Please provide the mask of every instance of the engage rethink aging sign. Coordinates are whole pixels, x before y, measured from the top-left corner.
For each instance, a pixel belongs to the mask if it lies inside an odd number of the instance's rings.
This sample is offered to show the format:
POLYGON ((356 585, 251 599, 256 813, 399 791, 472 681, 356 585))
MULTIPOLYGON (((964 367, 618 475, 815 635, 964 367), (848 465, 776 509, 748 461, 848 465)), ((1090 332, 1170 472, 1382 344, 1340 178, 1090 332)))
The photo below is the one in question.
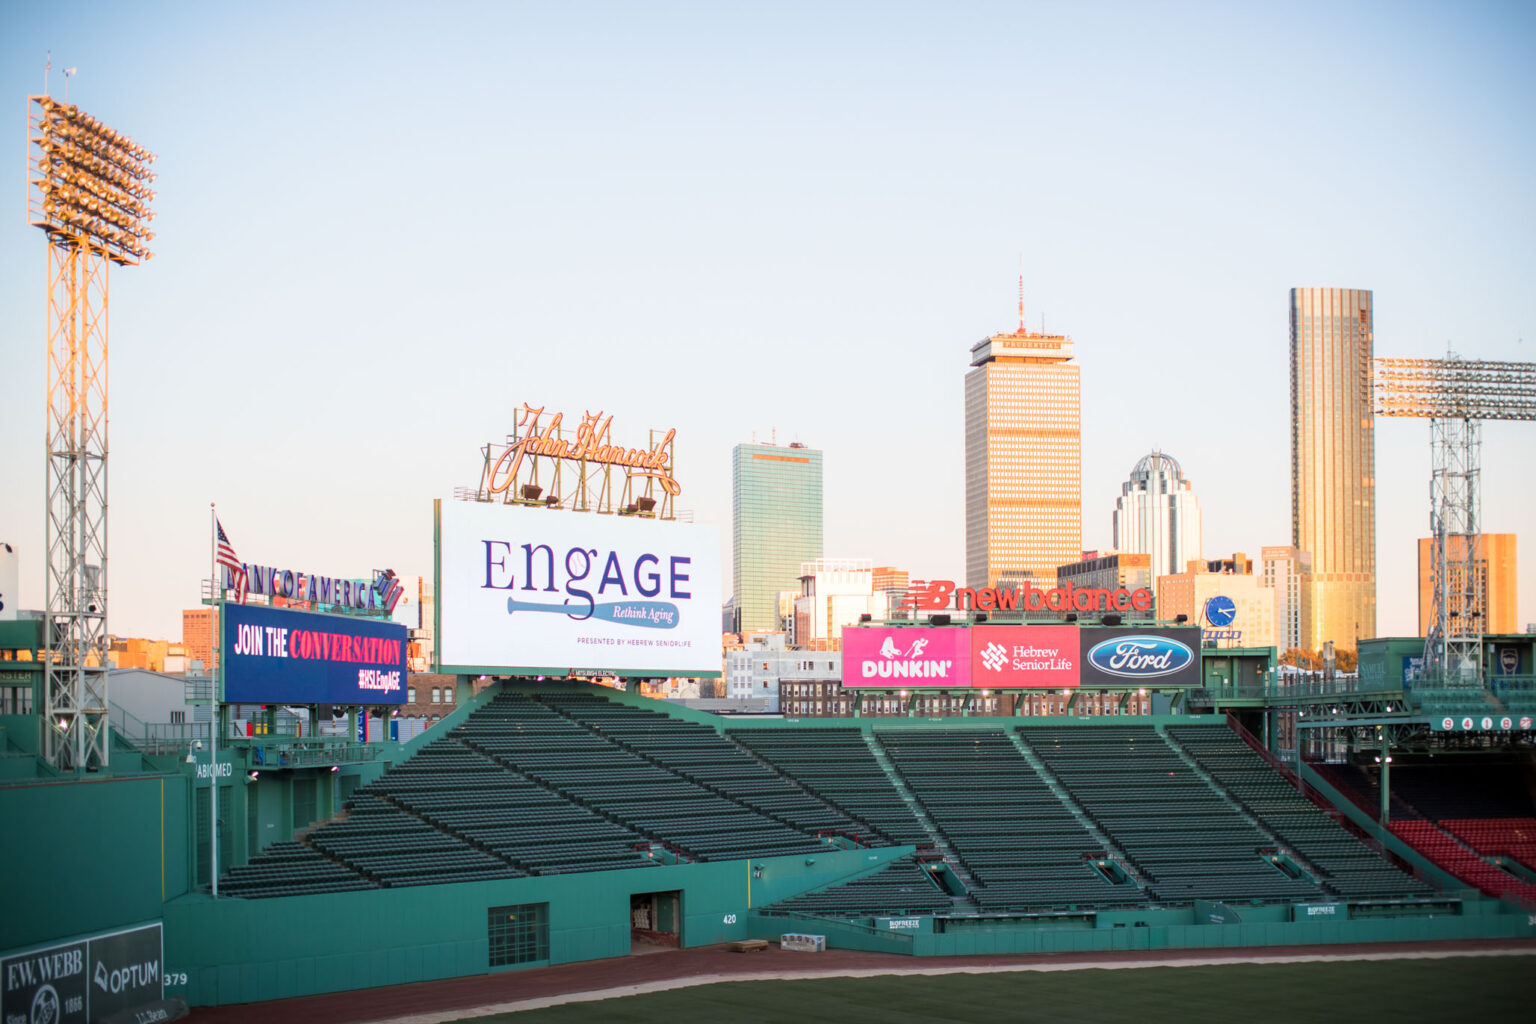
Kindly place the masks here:
POLYGON ((437 502, 437 648, 442 671, 557 670, 586 665, 617 674, 632 672, 673 675, 718 676, 721 668, 721 572, 718 534, 712 527, 669 521, 487 503, 437 502))

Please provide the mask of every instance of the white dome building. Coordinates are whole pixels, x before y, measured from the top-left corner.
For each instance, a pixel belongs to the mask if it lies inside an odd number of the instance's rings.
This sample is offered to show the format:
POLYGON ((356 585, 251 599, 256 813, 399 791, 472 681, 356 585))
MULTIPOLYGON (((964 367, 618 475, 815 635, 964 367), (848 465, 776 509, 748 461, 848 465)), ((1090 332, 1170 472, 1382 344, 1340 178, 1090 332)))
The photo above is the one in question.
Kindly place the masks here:
POLYGON ((1155 449, 1136 464, 1116 503, 1113 519, 1114 548, 1120 552, 1150 554, 1152 578, 1183 572, 1188 560, 1201 558, 1201 512, 1190 482, 1185 479, 1179 462, 1172 456, 1155 449))

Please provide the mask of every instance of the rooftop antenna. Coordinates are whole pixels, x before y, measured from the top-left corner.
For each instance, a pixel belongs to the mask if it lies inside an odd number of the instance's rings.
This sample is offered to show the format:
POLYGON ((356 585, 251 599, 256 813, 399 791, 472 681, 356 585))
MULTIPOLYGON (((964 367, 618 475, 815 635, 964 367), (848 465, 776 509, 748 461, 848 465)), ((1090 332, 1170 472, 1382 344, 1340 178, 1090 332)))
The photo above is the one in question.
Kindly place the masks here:
POLYGON ((68 105, 69 87, 70 79, 78 72, 78 67, 69 67, 62 70, 65 80, 65 92, 64 101, 68 105))
POLYGON ((1018 294, 1019 334, 1025 333, 1024 307, 1024 290, 1022 268, 1022 252, 1019 255, 1019 288, 1018 294))

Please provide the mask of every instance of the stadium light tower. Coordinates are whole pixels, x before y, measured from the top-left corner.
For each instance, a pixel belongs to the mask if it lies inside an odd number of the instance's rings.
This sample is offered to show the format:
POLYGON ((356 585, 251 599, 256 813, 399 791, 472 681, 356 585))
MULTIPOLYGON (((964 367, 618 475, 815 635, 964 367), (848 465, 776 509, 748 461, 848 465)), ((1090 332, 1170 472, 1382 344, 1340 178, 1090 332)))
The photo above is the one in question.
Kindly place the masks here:
POLYGON ((47 234, 47 370, 45 694, 43 755, 57 770, 83 771, 108 764, 107 615, 108 300, 109 266, 132 266, 153 256, 149 249, 154 155, 73 105, 44 94, 29 97, 28 222, 47 234))
POLYGON ((1432 459, 1431 508, 1433 619, 1426 638, 1425 669, 1436 671, 1441 682, 1481 683, 1485 603, 1482 574, 1479 570, 1481 420, 1536 421, 1536 363, 1464 361, 1453 354, 1443 360, 1377 358, 1375 362, 1375 415, 1430 419, 1432 459), (1450 537, 1464 536, 1460 559, 1450 558, 1450 537))

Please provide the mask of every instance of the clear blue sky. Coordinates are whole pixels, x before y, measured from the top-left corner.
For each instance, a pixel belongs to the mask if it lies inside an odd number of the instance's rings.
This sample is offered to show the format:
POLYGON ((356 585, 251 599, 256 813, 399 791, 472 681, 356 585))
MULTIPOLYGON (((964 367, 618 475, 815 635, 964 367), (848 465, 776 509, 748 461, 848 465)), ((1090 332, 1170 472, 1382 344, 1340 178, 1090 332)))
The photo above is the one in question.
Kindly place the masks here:
MULTIPOLYGON (((1202 499, 1208 557, 1289 542, 1287 289, 1304 284, 1374 289, 1378 354, 1536 360, 1536 9, 1528 4, 439 4, 7 4, 0 8, 0 94, 9 98, 10 219, 0 227, 0 537, 21 548, 23 603, 42 606, 45 241, 23 218, 24 96, 40 90, 44 57, 78 69, 70 99, 160 154, 156 260, 113 275, 111 346, 111 630, 173 639, 207 569, 210 500, 244 559, 343 576, 381 568, 431 575, 431 499, 477 479, 478 445, 508 433, 518 403, 611 411, 618 439, 676 425, 681 507, 730 530, 729 448, 772 431, 826 451, 826 554, 903 565, 921 577, 963 576, 961 382, 972 342, 1015 323, 1015 276, 1022 251, 1029 323, 1074 336, 1084 376, 1084 545, 1107 546, 1118 485, 1152 444, 1179 457, 1202 499)), ((1378 430, 1380 631, 1414 632, 1415 538, 1428 533, 1428 424, 1389 420, 1378 430)), ((1536 425, 1492 424, 1485 430, 1485 527, 1522 536, 1521 621, 1536 620, 1536 425)))

